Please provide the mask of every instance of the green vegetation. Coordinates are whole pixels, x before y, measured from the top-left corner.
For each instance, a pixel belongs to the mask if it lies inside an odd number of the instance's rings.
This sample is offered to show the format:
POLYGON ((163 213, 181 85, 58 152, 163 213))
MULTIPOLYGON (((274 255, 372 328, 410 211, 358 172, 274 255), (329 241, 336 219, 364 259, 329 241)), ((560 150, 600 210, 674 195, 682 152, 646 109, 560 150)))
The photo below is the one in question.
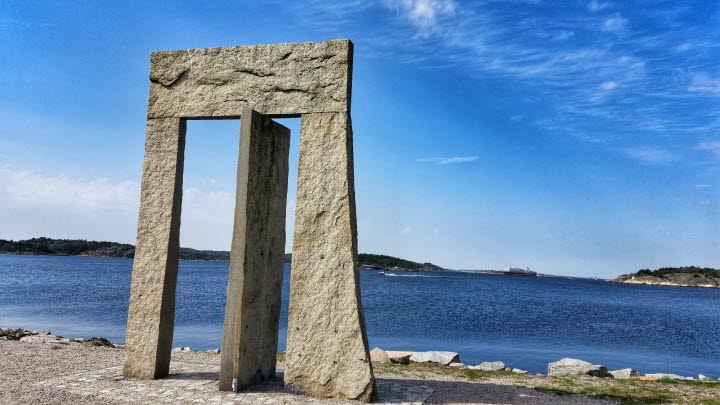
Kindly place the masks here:
POLYGON ((373 367, 376 373, 402 375, 408 378, 433 379, 440 377, 444 379, 451 378, 456 380, 479 381, 528 387, 544 393, 562 396, 579 395, 587 395, 594 398, 616 401, 622 404, 647 404, 676 403, 720 405, 720 382, 680 381, 655 381, 600 379, 587 376, 563 377, 551 377, 500 371, 495 372, 472 370, 464 368, 451 368, 429 363, 412 363, 408 365, 373 363, 373 367))
MULTIPOLYGON (((121 258, 134 258, 135 248, 132 244, 123 244, 115 242, 62 239, 54 239, 41 237, 21 241, 0 240, 0 253, 40 255, 87 256, 121 258)), ((180 259, 187 260, 229 260, 229 252, 221 251, 198 250, 187 248, 180 248, 180 259)))
POLYGON ((683 267, 669 267, 657 269, 658 270, 643 269, 634 274, 637 276, 652 276, 662 278, 666 278, 670 275, 681 274, 687 274, 710 277, 713 278, 720 278, 720 270, 711 268, 703 268, 695 266, 687 266, 683 267))
MULTIPOLYGON (((385 255, 362 253, 358 254, 359 266, 376 267, 379 269, 391 269, 396 268, 407 271, 417 271, 438 270, 442 270, 442 268, 431 263, 419 263, 395 257, 385 255)), ((285 262, 290 263, 292 259, 292 254, 288 252, 285 256, 285 262)))
MULTIPOLYGON (((39 255, 85 256, 120 258, 134 258, 135 249, 134 245, 105 241, 95 241, 64 239, 55 239, 44 237, 15 241, 0 239, 0 253, 39 255)), ((359 258, 360 265, 389 269, 397 267, 402 270, 415 271, 442 269, 430 263, 418 263, 390 256, 360 253, 359 258)), ((180 259, 185 260, 220 261, 229 261, 231 252, 225 251, 198 250, 189 248, 180 248, 180 259)), ((288 252, 285 256, 285 262, 290 264, 292 255, 288 252)))
POLYGON ((5 240, 0 240, 0 252, 6 253, 23 254, 71 255, 79 255, 96 251, 103 251, 114 252, 118 255, 110 256, 112 257, 131 257, 134 253, 134 246, 127 244, 121 244, 114 242, 61 239, 54 239, 43 237, 17 241, 5 240))

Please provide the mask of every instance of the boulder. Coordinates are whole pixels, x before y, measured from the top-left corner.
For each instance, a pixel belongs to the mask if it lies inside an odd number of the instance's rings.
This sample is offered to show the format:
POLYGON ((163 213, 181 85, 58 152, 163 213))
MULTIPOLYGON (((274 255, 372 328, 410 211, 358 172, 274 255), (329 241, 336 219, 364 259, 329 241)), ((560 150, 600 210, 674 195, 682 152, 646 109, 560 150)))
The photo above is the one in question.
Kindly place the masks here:
MULTIPOLYGON (((4 340, 19 340, 24 337, 36 335, 38 334, 38 332, 32 331, 25 329, 9 329, 11 328, 4 329, 0 328, 0 337, 4 340)), ((49 332, 46 333, 49 334, 49 332)))
POLYGON ((391 362, 393 363, 405 365, 409 364, 410 358, 415 352, 399 351, 386 351, 386 353, 390 359, 391 362))
POLYGON ((180 348, 176 348, 172 349, 172 352, 192 352, 192 349, 189 347, 178 347, 180 348))
POLYGON ((556 362, 549 363, 548 368, 548 376, 567 376, 587 374, 596 377, 609 377, 608 369, 604 366, 600 365, 595 365, 585 361, 571 358, 564 358, 556 362))
POLYGON ((612 378, 620 380, 628 380, 632 378, 633 377, 639 376, 639 373, 633 369, 629 368, 624 368, 626 369, 621 369, 608 372, 612 375, 612 378))
POLYGON ((528 374, 528 371, 513 368, 512 371, 513 373, 522 374, 528 374))
POLYGON ((464 368, 467 366, 463 363, 459 362, 453 362, 449 364, 449 367, 456 368, 464 368))
POLYGON ((83 342, 83 345, 87 347, 109 347, 114 348, 115 346, 110 342, 108 340, 101 337, 91 337, 93 338, 88 339, 83 342))
POLYGON ((698 379, 700 381, 706 382, 711 381, 713 380, 705 375, 699 374, 698 379))
POLYGON ((656 380, 672 380, 679 381, 688 380, 688 378, 693 379, 690 377, 684 377, 676 374, 664 373, 653 373, 649 374, 644 375, 647 379, 656 380))
POLYGON ((486 371, 501 371, 505 369, 505 365, 503 362, 499 361, 496 361, 492 362, 484 362, 478 365, 469 367, 469 368, 473 370, 486 371))
POLYGON ((21 342, 32 343, 67 343, 61 336, 51 335, 53 334, 47 335, 43 335, 37 334, 33 335, 25 336, 19 339, 21 342))
POLYGON ((370 357, 372 362, 377 363, 391 363, 391 360, 387 353, 383 350, 377 347, 370 351, 370 357))
POLYGON ((460 362, 459 354, 454 352, 438 351, 432 351, 428 352, 417 352, 410 356, 410 362, 422 363, 429 362, 436 363, 442 365, 448 365, 453 362, 460 362))
POLYGON ((220 350, 218 349, 209 349, 211 350, 206 350, 205 353, 215 354, 219 354, 220 352, 220 350))

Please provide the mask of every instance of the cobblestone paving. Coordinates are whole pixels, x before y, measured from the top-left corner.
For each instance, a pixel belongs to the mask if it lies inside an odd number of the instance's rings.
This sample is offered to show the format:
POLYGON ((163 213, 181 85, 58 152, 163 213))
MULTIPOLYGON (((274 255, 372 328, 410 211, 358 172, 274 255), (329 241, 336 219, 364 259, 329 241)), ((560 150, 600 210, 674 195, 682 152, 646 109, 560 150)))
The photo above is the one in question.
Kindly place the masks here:
MULTIPOLYGON (((121 367, 106 368, 91 372, 73 375, 42 382, 42 385, 64 390, 81 395, 98 395, 109 400, 148 404, 164 403, 183 404, 198 403, 237 404, 321 404, 329 402, 338 403, 343 401, 325 401, 305 396, 301 396, 284 393, 282 378, 277 378, 237 394, 218 391, 219 366, 210 364, 173 361, 171 365, 171 375, 161 380, 139 380, 124 378, 121 367)), ((379 397, 379 403, 400 404, 422 404, 433 392, 432 388, 409 381, 378 379, 376 383, 379 397)), ((358 403, 345 401, 344 403, 358 403)))

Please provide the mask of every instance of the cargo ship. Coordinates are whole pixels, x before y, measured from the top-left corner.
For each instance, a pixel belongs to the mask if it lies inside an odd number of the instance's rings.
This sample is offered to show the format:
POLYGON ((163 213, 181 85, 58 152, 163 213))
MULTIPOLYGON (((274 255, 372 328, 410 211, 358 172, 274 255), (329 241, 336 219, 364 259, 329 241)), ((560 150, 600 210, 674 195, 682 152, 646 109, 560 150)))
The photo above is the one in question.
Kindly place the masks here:
POLYGON ((538 276, 537 272, 531 271, 529 268, 525 269, 510 267, 506 268, 505 268, 503 273, 506 275, 523 276, 538 276))

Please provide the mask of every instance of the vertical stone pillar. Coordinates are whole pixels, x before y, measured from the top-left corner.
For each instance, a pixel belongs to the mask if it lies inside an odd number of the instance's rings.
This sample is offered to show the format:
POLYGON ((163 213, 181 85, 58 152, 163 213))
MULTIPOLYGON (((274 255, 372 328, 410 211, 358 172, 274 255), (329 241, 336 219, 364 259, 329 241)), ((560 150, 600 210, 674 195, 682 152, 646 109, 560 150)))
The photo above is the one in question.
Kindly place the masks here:
POLYGON ((289 129, 254 111, 248 109, 242 111, 239 158, 237 180, 235 215, 225 317, 223 332, 219 389, 225 391, 233 390, 238 391, 249 385, 261 382, 274 374, 275 369, 284 260, 285 232, 285 218, 288 179, 289 129))
POLYGON ((357 242, 351 121, 348 113, 314 113, 302 115, 295 226, 292 263, 285 382, 289 391, 298 390, 319 397, 350 398, 368 402, 375 396, 374 378, 368 352, 364 318, 362 310, 357 262, 357 242))
POLYGON ((147 379, 168 376, 174 323, 175 297, 179 255, 179 234, 181 211, 183 168, 186 126, 184 120, 179 118, 148 119, 147 126, 137 241, 133 266, 126 341, 127 349, 123 372, 125 376, 147 379))

